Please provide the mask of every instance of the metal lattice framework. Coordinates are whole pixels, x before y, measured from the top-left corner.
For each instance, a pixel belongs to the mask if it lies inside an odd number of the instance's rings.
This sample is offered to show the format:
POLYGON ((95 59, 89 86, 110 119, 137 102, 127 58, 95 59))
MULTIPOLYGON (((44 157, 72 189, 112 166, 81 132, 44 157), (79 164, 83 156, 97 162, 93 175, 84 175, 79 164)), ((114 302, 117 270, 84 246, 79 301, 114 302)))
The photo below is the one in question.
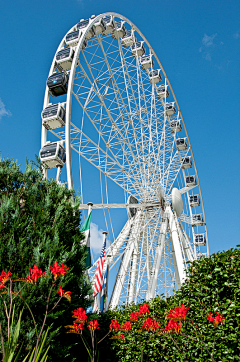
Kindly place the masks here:
MULTIPOLYGON (((79 41, 74 48, 74 56, 69 74, 68 90, 66 96, 62 96, 66 106, 66 114, 65 127, 49 130, 42 127, 42 148, 48 139, 53 141, 63 140, 66 152, 66 171, 68 187, 73 188, 74 179, 80 178, 80 189, 85 200, 93 202, 93 209, 102 210, 105 218, 111 244, 108 249, 104 269, 108 265, 115 281, 110 298, 110 306, 114 307, 123 302, 129 303, 152 298, 158 293, 168 295, 178 288, 187 276, 187 262, 209 254, 206 222, 200 185, 192 148, 178 103, 166 74, 156 54, 150 44, 138 28, 124 16, 114 13, 105 13, 90 19, 89 23, 83 30, 79 41), (83 188, 84 180, 91 176, 88 170, 84 171, 82 164, 88 164, 99 174, 100 196, 96 204, 89 193, 85 194, 83 188), (134 46, 140 53, 144 46, 145 54, 150 56, 151 66, 145 70, 141 56, 123 41, 120 31, 123 22, 134 46), (111 218, 111 211, 128 210, 122 220, 122 229, 116 237, 114 230, 114 218, 111 218), (183 208, 180 216, 175 208, 172 191, 175 187, 182 196, 183 208), (111 201, 110 185, 114 185, 116 192, 123 195, 123 203, 111 201), (101 29, 96 25, 107 16, 113 20, 112 28, 101 29), (161 83, 150 82, 152 69, 161 69, 161 83), (195 176, 196 183, 191 185, 186 182, 187 176, 195 176), (158 95, 158 84, 166 86, 162 97, 158 95), (190 195, 198 196, 199 204, 190 203, 190 195), (186 147, 177 147, 177 141, 185 138, 186 147), (183 167, 186 156, 192 161, 189 168, 183 167), (176 113, 166 111, 169 103, 176 108, 176 113), (137 204, 128 206, 131 194, 137 204), (73 159, 78 154, 79 164, 74 164, 73 159), (181 125, 182 129, 174 128, 172 124, 181 125), (94 36, 90 39, 90 32, 95 29, 94 36), (195 236, 202 235, 201 243, 195 236)), ((62 71, 61 66, 56 59, 57 52, 67 47, 64 35, 55 55, 48 75, 62 71)), ((52 98, 48 87, 46 87, 44 108, 48 106, 51 97, 55 104, 57 99, 52 98)), ((90 278, 93 278, 98 260, 89 271, 90 278)), ((77 29, 75 24, 67 34, 77 29)), ((82 209, 87 209, 87 205, 83 204, 82 209)))

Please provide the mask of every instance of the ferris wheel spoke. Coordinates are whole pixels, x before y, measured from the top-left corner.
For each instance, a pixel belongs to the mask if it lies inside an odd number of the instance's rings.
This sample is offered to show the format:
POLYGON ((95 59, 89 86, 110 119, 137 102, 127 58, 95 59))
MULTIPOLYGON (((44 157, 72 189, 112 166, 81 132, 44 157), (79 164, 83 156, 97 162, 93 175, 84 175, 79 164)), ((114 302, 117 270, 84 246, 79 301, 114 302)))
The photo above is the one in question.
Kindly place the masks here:
MULTIPOLYGON (((130 115, 125 104, 125 102, 116 81, 115 77, 109 64, 107 56, 105 53, 100 36, 97 36, 101 48, 104 55, 105 60, 108 67, 109 73, 113 81, 113 85, 114 89, 115 97, 118 104, 118 109, 121 109, 121 105, 122 105, 123 109, 124 109, 125 113, 129 120, 131 119, 131 115, 130 115), (120 99, 118 102, 118 98, 120 99)), ((128 147, 131 151, 132 147, 132 145, 130 141, 129 140, 128 133, 126 128, 124 119, 122 117, 123 127, 124 129, 125 141, 127 138, 128 142, 128 147)), ((141 150, 142 155, 144 155, 144 151, 139 143, 137 135, 133 126, 133 122, 129 122, 133 129, 135 141, 138 142, 139 149, 141 150)), ((125 84, 125 88, 127 89, 126 85, 125 76, 123 73, 125 84)), ((152 177, 154 176, 151 169, 149 169, 150 172, 152 177)), ((131 110, 129 102, 128 101, 128 106, 130 110, 131 114, 131 110)), ((139 152, 137 147, 137 156, 139 156, 139 152)), ((128 93, 126 99, 129 100, 129 96, 128 93)), ((138 161, 138 158, 135 158, 136 161, 138 161)), ((133 152, 130 154, 133 155, 133 152)), ((139 161, 138 164, 139 166, 139 161)), ((140 166, 141 168, 141 163, 140 166)))

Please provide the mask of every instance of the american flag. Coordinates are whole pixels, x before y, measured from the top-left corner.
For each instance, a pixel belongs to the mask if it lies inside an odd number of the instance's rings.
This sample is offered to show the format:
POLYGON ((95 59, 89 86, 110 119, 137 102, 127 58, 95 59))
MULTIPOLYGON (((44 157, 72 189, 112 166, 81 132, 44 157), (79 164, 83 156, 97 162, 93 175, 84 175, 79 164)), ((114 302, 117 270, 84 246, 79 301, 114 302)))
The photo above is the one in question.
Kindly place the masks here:
POLYGON ((93 297, 94 297, 101 291, 103 278, 103 265, 105 261, 106 247, 106 236, 104 235, 103 247, 102 248, 101 252, 100 257, 97 268, 94 278, 95 281, 93 291, 93 297))

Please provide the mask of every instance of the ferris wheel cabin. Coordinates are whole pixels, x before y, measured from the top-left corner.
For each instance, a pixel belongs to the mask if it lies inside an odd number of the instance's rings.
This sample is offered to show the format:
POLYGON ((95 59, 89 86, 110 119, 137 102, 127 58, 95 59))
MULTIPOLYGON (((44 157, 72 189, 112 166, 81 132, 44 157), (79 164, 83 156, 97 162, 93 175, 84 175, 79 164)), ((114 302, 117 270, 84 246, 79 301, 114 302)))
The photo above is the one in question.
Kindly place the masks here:
POLYGON ((103 19, 106 29, 104 32, 105 35, 111 34, 113 32, 114 28, 113 18, 110 14, 110 16, 107 16, 103 18, 103 19))
POLYGON ((70 47, 59 51, 56 56, 56 61, 59 66, 65 71, 70 70, 72 65, 72 61, 74 56, 74 51, 72 47, 70 47))
POLYGON ((196 186, 197 184, 195 176, 186 176, 185 180, 186 186, 190 187, 191 186, 196 186))
POLYGON ((126 28, 124 24, 124 21, 117 21, 119 22, 115 22, 115 29, 113 29, 112 38, 114 39, 123 38, 126 34, 126 28))
POLYGON ((165 106, 166 114, 169 115, 167 116, 172 115, 176 113, 176 109, 174 103, 175 102, 169 102, 171 103, 166 103, 165 106))
POLYGON ((58 141, 53 143, 49 142, 44 145, 40 151, 40 158, 41 162, 49 168, 49 169, 57 167, 61 167, 65 164, 66 160, 66 152, 64 147, 63 146, 62 141, 58 141))
POLYGON ((187 144, 187 139, 185 138, 180 138, 176 140, 176 146, 178 150, 183 150, 187 149, 188 145, 187 144))
POLYGON ((146 50, 145 51, 144 43, 143 41, 139 41, 135 43, 131 46, 132 54, 135 57, 139 56, 137 57, 144 55, 146 50))
POLYGON ((160 71, 162 70, 160 69, 156 69, 158 70, 153 70, 149 72, 149 79, 151 84, 155 84, 162 81, 162 77, 160 71))
POLYGON ((77 30, 72 32, 71 32, 67 34, 65 38, 65 42, 68 47, 72 46, 73 47, 77 46, 78 43, 82 34, 83 33, 79 30, 77 30))
POLYGON ((136 41, 136 37, 133 30, 128 30, 125 35, 122 39, 121 42, 124 47, 132 46, 136 41))
MULTIPOLYGON (((77 25, 77 30, 81 30, 81 31, 85 29, 89 24, 90 23, 90 19, 85 19, 87 20, 81 19, 79 23, 77 25)), ((93 26, 92 29, 91 27, 86 35, 86 39, 90 39, 94 37, 95 33, 94 32, 93 26)))
POLYGON ((157 95, 159 99, 161 99, 169 97, 169 92, 168 87, 164 85, 161 85, 157 87, 157 95))
POLYGON ((191 207, 195 207, 200 206, 200 200, 199 195, 190 195, 189 198, 189 202, 191 207))
POLYGON ((200 246, 204 246, 206 245, 206 241, 205 234, 196 234, 195 237, 195 245, 200 246))
POLYGON ((42 119, 42 123, 45 128, 49 130, 59 128, 64 126, 65 124, 65 109, 62 103, 54 104, 54 105, 50 103, 42 112, 41 115, 42 119))
POLYGON ((183 169, 187 169, 192 167, 192 162, 191 157, 187 157, 189 156, 182 158, 182 167, 183 169))
POLYGON ((192 226, 202 226, 203 224, 203 219, 202 214, 196 214, 192 216, 192 226))
POLYGON ((182 130, 182 126, 180 120, 174 120, 170 122, 170 126, 172 134, 173 133, 180 132, 182 130))
POLYGON ((146 70, 153 67, 154 66, 154 62, 151 54, 149 55, 144 55, 140 58, 140 62, 142 69, 146 70))
POLYGON ((95 22, 93 26, 95 34, 101 34, 105 32, 106 31, 106 27, 105 23, 102 18, 100 19, 96 22, 95 22))
POLYGON ((62 73, 56 73, 50 76, 47 80, 47 85, 52 95, 57 97, 58 96, 63 95, 67 93, 68 82, 69 76, 64 72, 60 72, 62 73))

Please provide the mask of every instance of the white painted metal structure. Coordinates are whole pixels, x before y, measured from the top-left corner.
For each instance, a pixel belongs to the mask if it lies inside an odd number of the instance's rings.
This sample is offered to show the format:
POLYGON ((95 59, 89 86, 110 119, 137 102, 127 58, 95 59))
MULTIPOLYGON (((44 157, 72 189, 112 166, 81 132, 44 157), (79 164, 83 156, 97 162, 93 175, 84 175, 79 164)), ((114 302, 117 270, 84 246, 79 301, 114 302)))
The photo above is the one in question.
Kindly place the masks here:
MULTIPOLYGON (((59 97, 52 97, 47 86, 44 101, 44 109, 48 106, 49 102, 65 104, 66 110, 65 127, 48 130, 42 126, 42 147, 46 144, 47 139, 64 141, 66 152, 66 170, 68 187, 73 189, 73 178, 80 178, 81 193, 84 198, 83 180, 92 177, 81 169, 82 161, 89 164, 99 173, 100 179, 95 181, 101 185, 101 201, 92 199, 84 200, 93 202, 93 212, 103 211, 111 244, 107 251, 105 270, 108 262, 110 269, 110 278, 116 268, 114 285, 111 292, 110 307, 115 307, 123 302, 128 303, 136 302, 141 299, 149 299, 160 294, 169 295, 181 285, 187 276, 187 262, 209 254, 207 230, 201 190, 197 170, 191 145, 181 111, 169 80, 156 54, 150 44, 138 28, 124 16, 114 13, 105 13, 91 18, 86 28, 73 26, 68 33, 73 32, 80 28, 81 35, 75 44, 71 69, 67 72, 69 76, 67 95, 59 97), (114 223, 119 221, 118 217, 111 218, 111 212, 118 212, 128 208, 129 219, 126 211, 124 224, 117 237, 114 233, 114 223), (138 41, 146 55, 151 55, 152 63, 142 68, 140 58, 142 54, 132 50, 138 41), (122 195, 122 202, 111 201, 110 185, 119 188, 115 195, 122 195), (73 168, 71 159, 77 152, 80 169, 73 168), (182 163, 185 157, 191 157, 193 167, 185 168, 182 163), (203 222, 200 227, 193 222, 195 214, 202 215, 203 222), (158 97, 157 89, 160 84, 170 93, 158 97), (206 245, 196 242, 195 234, 201 234, 206 240, 206 245), (186 139, 186 147, 176 147, 176 139, 186 139), (196 183, 186 184, 187 176, 195 176, 196 183), (189 195, 195 195, 200 202, 190 204, 189 195), (127 204, 130 194, 136 201, 132 207, 127 204), (162 69, 153 80, 153 70, 162 69), (121 40, 127 30, 126 40, 121 40)), ((57 64, 56 55, 59 51, 67 47, 65 34, 56 52, 50 69, 49 76, 56 72, 62 72, 61 63, 57 64)), ((94 276, 98 260, 89 271, 90 278, 94 276)), ((87 209, 88 205, 82 204, 82 210, 87 209)))

